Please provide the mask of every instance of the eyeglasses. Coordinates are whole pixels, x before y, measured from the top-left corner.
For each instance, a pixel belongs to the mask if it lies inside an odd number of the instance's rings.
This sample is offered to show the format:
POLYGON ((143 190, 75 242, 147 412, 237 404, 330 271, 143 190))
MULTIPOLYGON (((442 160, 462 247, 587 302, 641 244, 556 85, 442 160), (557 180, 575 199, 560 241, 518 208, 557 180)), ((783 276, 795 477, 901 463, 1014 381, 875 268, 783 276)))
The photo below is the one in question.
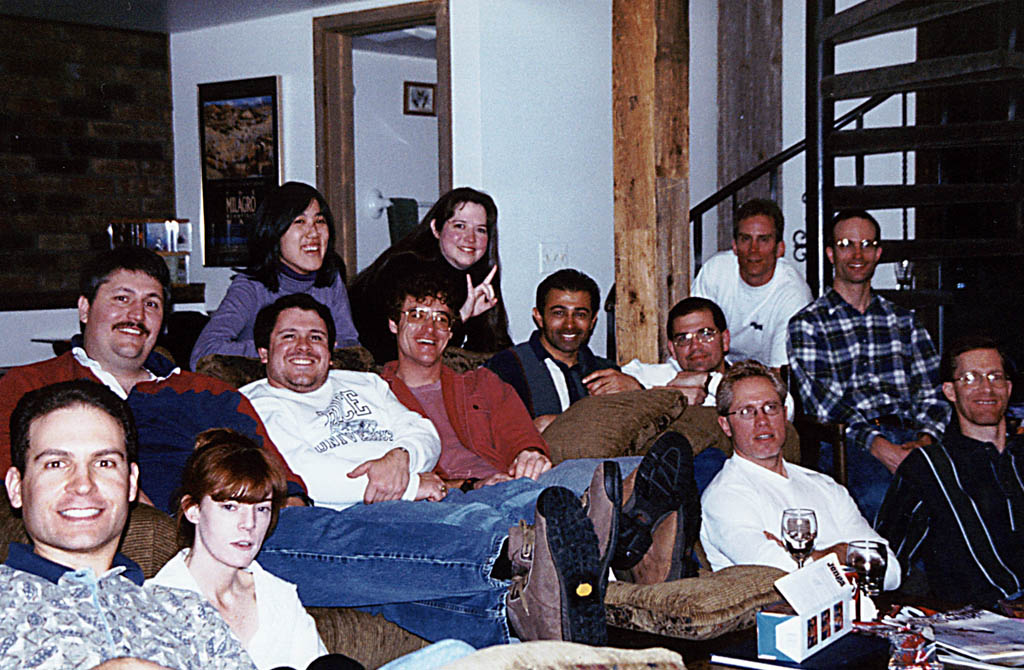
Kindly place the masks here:
POLYGON ((433 310, 423 307, 416 307, 400 312, 407 317, 408 323, 415 324, 425 324, 431 320, 437 329, 446 331, 451 329, 452 322, 452 318, 450 314, 443 311, 433 310))
POLYGON ((1006 385, 1008 381, 1007 376, 1001 372, 996 372, 982 373, 974 371, 967 371, 955 380, 962 382, 966 385, 972 387, 980 385, 983 379, 987 379, 992 386, 998 387, 1002 387, 1006 385))
POLYGON ((675 346, 681 347, 687 344, 691 343, 695 340, 702 343, 711 343, 717 335, 721 332, 715 328, 706 327, 693 332, 688 332, 678 333, 671 338, 675 346))
POLYGON ((843 238, 834 241, 834 245, 836 248, 846 250, 856 246, 863 250, 867 250, 870 248, 877 248, 880 244, 879 240, 875 239, 870 240, 866 239, 859 240, 852 240, 848 238, 843 238))
POLYGON ((783 407, 782 403, 775 401, 768 401, 761 406, 751 405, 745 406, 735 411, 726 413, 724 416, 737 415, 744 420, 753 420, 759 409, 767 416, 774 416, 779 415, 783 407))

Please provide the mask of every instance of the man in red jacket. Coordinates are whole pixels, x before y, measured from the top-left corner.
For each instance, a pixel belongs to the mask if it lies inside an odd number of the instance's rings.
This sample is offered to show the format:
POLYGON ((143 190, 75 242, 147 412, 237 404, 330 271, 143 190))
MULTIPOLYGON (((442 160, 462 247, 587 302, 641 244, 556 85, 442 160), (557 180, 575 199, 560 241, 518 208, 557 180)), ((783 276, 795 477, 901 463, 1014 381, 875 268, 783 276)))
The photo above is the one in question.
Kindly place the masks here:
MULTIPOLYGON (((552 467, 549 449, 515 390, 486 367, 458 374, 441 363, 459 312, 443 279, 427 274, 401 279, 392 298, 390 328, 398 340, 399 359, 386 365, 382 374, 402 403, 431 420, 440 434, 442 448, 436 471, 450 487, 467 491, 527 476, 542 486, 563 486, 581 496, 592 483, 595 469, 605 459, 573 459, 552 467)), ((700 517, 699 499, 693 476, 692 448, 682 435, 669 432, 652 445, 647 456, 610 459, 618 463, 623 476, 623 508, 618 537, 619 547, 610 565, 621 570, 632 570, 632 578, 639 583, 656 583, 688 575, 693 567, 688 558, 699 529, 700 517)))

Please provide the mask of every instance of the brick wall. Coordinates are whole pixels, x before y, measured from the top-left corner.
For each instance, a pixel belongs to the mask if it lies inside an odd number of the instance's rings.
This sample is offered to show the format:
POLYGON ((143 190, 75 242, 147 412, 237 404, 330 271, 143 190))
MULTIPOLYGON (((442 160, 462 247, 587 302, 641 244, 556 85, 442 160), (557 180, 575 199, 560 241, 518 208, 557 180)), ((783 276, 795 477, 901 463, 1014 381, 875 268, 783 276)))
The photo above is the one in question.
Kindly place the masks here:
POLYGON ((76 300, 78 267, 96 250, 107 246, 106 227, 112 219, 130 217, 170 218, 175 214, 169 51, 167 35, 0 16, 0 310, 71 307, 76 300))

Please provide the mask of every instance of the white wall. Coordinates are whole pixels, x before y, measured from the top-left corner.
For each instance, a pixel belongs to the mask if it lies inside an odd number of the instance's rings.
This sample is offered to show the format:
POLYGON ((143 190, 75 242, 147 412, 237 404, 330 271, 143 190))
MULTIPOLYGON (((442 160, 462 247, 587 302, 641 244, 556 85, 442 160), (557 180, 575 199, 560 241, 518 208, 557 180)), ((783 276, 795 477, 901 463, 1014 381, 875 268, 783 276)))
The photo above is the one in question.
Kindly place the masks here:
POLYGON ((438 196, 438 158, 437 117, 405 115, 403 111, 404 81, 436 83, 436 60, 362 51, 353 51, 354 104, 355 128, 354 134, 357 208, 356 213, 357 270, 366 267, 391 245, 386 211, 375 218, 365 204, 372 189, 379 189, 385 197, 413 197, 423 204, 417 220, 423 216, 438 196))
MULTIPOLYGON (((525 339, 534 327, 530 318, 536 286, 546 273, 540 273, 538 244, 567 245, 566 264, 592 276, 602 289, 602 301, 614 279, 611 85, 611 3, 570 0, 494 0, 478 5, 476 0, 453 0, 453 79, 457 93, 453 100, 455 129, 454 183, 478 186, 493 195, 499 208, 500 252, 504 263, 502 286, 515 340, 525 339), (476 22, 479 40, 461 44, 459 27, 469 28, 476 22), (478 88, 459 85, 479 78, 478 88), (465 12, 465 23, 456 21, 465 12)), ((605 353, 605 323, 601 319, 591 345, 596 352, 605 353)))
MULTIPOLYGON (((805 0, 783 0, 783 63, 782 67, 783 133, 783 149, 805 138, 805 0)), ((836 73, 913 61, 916 57, 916 31, 912 29, 877 36, 842 45, 836 49, 836 73)), ((784 165, 782 177, 782 206, 786 220, 787 258, 793 260, 792 232, 805 229, 806 209, 802 199, 806 187, 805 174, 805 157, 801 155, 784 165)), ((865 184, 900 184, 902 176, 902 160, 900 154, 869 156, 865 162, 865 184)), ((898 97, 889 100, 865 117, 865 127, 899 126, 901 114, 898 97)), ((874 211, 882 227, 883 239, 902 238, 902 212, 898 210, 874 211)), ((840 185, 854 185, 853 158, 836 161, 836 183, 840 185)), ((896 287, 893 265, 883 265, 876 272, 874 286, 883 288, 896 287)), ((859 99, 836 104, 836 116, 840 116, 863 101, 859 99)), ((909 183, 913 183, 914 157, 912 153, 908 157, 907 171, 909 183)), ((841 0, 837 3, 837 12, 859 3, 855 0, 841 0)), ((909 95, 908 122, 912 124, 914 119, 914 95, 909 95)), ((909 238, 914 236, 913 211, 908 213, 909 238)))
MULTIPOLYGON (((718 120, 717 97, 717 70, 718 0, 689 0, 690 65, 689 71, 690 121, 690 207, 694 206, 718 190, 717 177, 718 166, 717 149, 718 120)), ((703 261, 717 252, 717 235, 718 215, 717 208, 703 215, 703 261)))
MULTIPOLYGON (((503 289, 515 339, 525 338, 532 329, 529 314, 539 276, 537 242, 542 241, 571 242, 569 263, 592 275, 606 291, 613 279, 611 100, 611 3, 574 0, 451 0, 454 183, 483 189, 494 196, 499 207, 500 249, 504 267, 503 289)), ((196 98, 197 83, 277 74, 281 76, 284 178, 315 183, 311 18, 398 3, 375 0, 340 4, 305 12, 171 35, 171 51, 178 216, 201 221, 196 98)), ((207 308, 217 307, 232 274, 226 269, 205 269, 193 264, 193 280, 207 282, 207 308)), ((604 352, 603 327, 593 341, 596 350, 604 352)))

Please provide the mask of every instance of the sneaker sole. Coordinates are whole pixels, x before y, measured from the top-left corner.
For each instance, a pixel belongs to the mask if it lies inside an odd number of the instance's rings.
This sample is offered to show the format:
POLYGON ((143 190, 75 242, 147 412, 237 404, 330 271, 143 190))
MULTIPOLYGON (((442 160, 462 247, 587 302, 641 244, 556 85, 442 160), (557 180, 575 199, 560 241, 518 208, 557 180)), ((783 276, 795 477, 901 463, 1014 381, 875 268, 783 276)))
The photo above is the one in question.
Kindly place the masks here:
POLYGON ((570 490, 560 487, 551 487, 543 491, 537 501, 537 512, 545 518, 546 538, 559 580, 563 606, 561 620, 562 640, 594 645, 607 644, 607 632, 600 576, 600 562, 597 537, 592 524, 585 515, 577 497, 570 490))
MULTIPOLYGON (((657 448, 649 452, 640 463, 631 498, 624 504, 620 518, 620 531, 617 551, 611 565, 617 570, 627 570, 636 566, 651 546, 653 529, 666 515, 674 511, 680 511, 680 523, 682 523, 681 507, 683 503, 680 478, 681 446, 667 445, 662 448, 657 448)), ((682 536, 681 528, 677 535, 682 536)))

